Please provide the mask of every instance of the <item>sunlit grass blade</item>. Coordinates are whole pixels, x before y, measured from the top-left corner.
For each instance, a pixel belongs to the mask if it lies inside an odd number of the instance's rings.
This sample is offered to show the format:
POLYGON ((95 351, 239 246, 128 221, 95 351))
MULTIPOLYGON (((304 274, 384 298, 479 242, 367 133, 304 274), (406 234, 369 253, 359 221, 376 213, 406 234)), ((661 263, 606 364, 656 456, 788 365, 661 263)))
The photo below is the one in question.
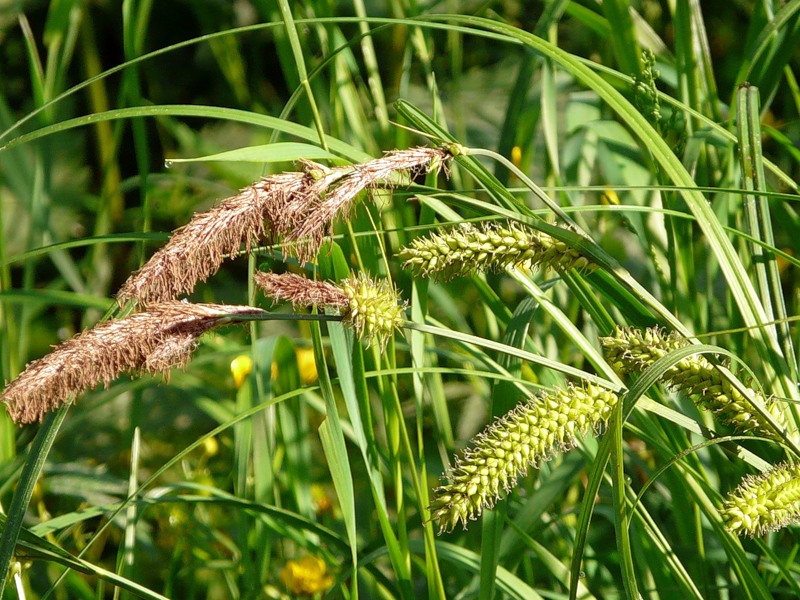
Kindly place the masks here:
MULTIPOLYGON (((453 22, 468 23, 494 31, 506 33, 510 38, 520 41, 549 57, 571 73, 577 79, 594 90, 631 130, 647 148, 673 183, 686 188, 681 195, 696 219, 718 261, 743 319, 751 328, 750 333, 753 338, 774 352, 781 353, 777 340, 762 327, 768 319, 740 259, 710 206, 700 192, 696 191, 695 183, 680 161, 661 137, 636 109, 611 85, 569 54, 542 39, 509 26, 473 17, 452 17, 453 22)), ((797 388, 789 381, 786 361, 773 361, 764 365, 775 370, 781 394, 791 398, 797 398, 797 388)))
POLYGON ((739 140, 739 155, 744 189, 749 192, 744 198, 747 217, 746 224, 751 237, 764 243, 766 247, 754 245, 752 251, 759 292, 768 317, 777 322, 774 326, 776 335, 780 342, 791 373, 796 378, 796 360, 791 333, 789 327, 780 274, 776 260, 768 254, 768 247, 775 247, 775 238, 769 204, 767 200, 758 194, 766 192, 766 185, 761 144, 759 92, 756 87, 744 86, 737 91, 737 117, 739 140))
MULTIPOLYGON (((269 129, 275 129, 287 134, 311 141, 317 141, 318 137, 314 130, 282 119, 243 110, 212 106, 186 105, 169 105, 167 106, 147 106, 118 109, 67 120, 35 130, 28 134, 24 134, 15 138, 0 148, 1 152, 46 136, 103 121, 144 117, 175 116, 201 117, 239 122, 269 129)), ((368 154, 355 148, 348 144, 327 136, 325 141, 331 151, 355 162, 359 162, 371 158, 368 154)))

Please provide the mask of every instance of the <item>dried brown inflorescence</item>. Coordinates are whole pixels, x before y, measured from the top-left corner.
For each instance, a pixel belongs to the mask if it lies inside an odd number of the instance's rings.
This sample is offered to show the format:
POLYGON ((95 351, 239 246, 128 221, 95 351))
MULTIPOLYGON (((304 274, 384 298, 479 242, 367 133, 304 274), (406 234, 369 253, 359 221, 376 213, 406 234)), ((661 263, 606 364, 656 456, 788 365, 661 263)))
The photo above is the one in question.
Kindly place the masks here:
POLYGON ((345 167, 330 168, 308 161, 301 161, 303 171, 270 176, 245 188, 237 195, 226 199, 208 212, 196 214, 188 224, 175 231, 166 245, 154 254, 144 266, 129 277, 116 296, 119 304, 134 300, 143 305, 171 300, 192 291, 197 281, 204 281, 215 273, 226 256, 236 256, 242 247, 248 252, 259 243, 281 239, 287 242, 284 250, 304 261, 313 259, 336 217, 351 206, 354 199, 364 189, 382 184, 388 186, 397 185, 401 174, 415 175, 437 169, 451 156, 447 151, 435 148, 415 148, 389 152, 384 157, 362 164, 345 167))
POLYGON ((343 308, 347 306, 349 302, 348 298, 341 289, 329 282, 311 280, 303 276, 289 273, 279 274, 268 272, 256 272, 254 278, 257 285, 262 288, 265 294, 276 302, 284 300, 291 302, 293 307, 302 306, 327 306, 343 308))
POLYGON ((118 292, 117 299, 121 305, 128 301, 135 300, 144 305, 172 300, 185 293, 191 292, 198 281, 204 281, 217 271, 225 256, 236 255, 243 245, 247 252, 268 237, 270 231, 266 224, 286 219, 285 208, 296 195, 303 193, 310 183, 310 178, 304 173, 293 172, 270 176, 244 189, 237 195, 226 199, 207 212, 195 214, 189 223, 175 231, 166 245, 154 254, 143 267, 131 275, 118 292))
POLYGON ((44 415, 68 401, 70 397, 92 388, 102 382, 107 386, 122 373, 130 371, 154 374, 168 373, 171 368, 185 365, 196 346, 198 337, 211 328, 243 316, 263 314, 263 310, 254 307, 205 304, 190 304, 182 302, 168 302, 150 306, 148 310, 124 318, 107 321, 81 333, 55 347, 51 353, 28 364, 25 370, 5 388, 0 399, 5 403, 12 420, 18 423, 30 423, 42 419, 44 415))
POLYGON ((388 152, 382 157, 363 164, 355 165, 337 186, 324 195, 319 194, 310 199, 304 210, 298 226, 287 235, 287 241, 296 243, 296 253, 301 260, 309 259, 316 255, 324 238, 337 216, 348 210, 356 196, 365 189, 381 185, 389 187, 396 185, 401 181, 400 174, 406 174, 412 178, 441 168, 452 155, 442 148, 417 147, 409 149, 388 152))

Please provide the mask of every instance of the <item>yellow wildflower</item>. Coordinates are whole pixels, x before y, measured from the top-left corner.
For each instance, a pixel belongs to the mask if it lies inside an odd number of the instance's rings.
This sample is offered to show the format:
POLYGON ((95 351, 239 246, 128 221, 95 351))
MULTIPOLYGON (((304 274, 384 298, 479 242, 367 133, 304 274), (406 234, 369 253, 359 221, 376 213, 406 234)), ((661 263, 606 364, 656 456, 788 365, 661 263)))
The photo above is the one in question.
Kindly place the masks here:
POLYGON ((326 574, 326 563, 316 556, 308 555, 297 561, 289 560, 281 571, 281 580, 291 594, 297 595, 310 596, 326 590, 332 586, 333 578, 330 574, 326 574))
POLYGON ((212 436, 206 439, 203 443, 203 448, 205 456, 210 457, 215 456, 218 452, 219 448, 219 444, 216 438, 212 436))
POLYGON ((519 168, 521 167, 522 159, 522 150, 520 146, 515 145, 511 151, 511 160, 514 165, 519 168))
POLYGON ((317 381, 318 377, 313 348, 297 348, 296 351, 297 365, 301 380, 304 385, 310 385, 317 381))
POLYGON ((621 202, 615 190, 609 188, 602 193, 601 198, 601 204, 608 205, 617 206, 621 204, 621 202))
POLYGON ((240 389, 246 378, 252 371, 252 358, 248 355, 242 354, 233 359, 230 366, 236 389, 240 389))
POLYGON ((324 486, 317 484, 311 484, 311 495, 317 517, 319 517, 329 512, 333 513, 333 503, 324 486))

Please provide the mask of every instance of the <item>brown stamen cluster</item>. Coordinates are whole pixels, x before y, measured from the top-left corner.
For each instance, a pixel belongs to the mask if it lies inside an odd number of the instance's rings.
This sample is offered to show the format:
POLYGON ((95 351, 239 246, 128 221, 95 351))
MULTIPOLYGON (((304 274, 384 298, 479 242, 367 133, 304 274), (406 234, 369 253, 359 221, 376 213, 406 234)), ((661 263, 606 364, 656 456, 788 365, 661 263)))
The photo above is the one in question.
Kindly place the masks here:
MULTIPOLYGON (((337 216, 346 211, 361 191, 380 185, 388 187, 411 181, 407 178, 439 169, 452 154, 445 149, 415 148, 388 152, 383 157, 354 166, 330 168, 308 161, 301 161, 303 171, 273 175, 251 185, 204 213, 196 214, 188 224, 176 230, 166 245, 124 283, 117 296, 119 303, 134 302, 144 311, 125 318, 114 319, 81 333, 56 347, 49 355, 33 362, 3 391, 0 400, 5 403, 13 420, 22 424, 36 421, 74 396, 103 382, 107 386, 123 372, 168 373, 172 367, 185 365, 196 346, 198 337, 213 326, 265 312, 253 307, 176 303, 177 296, 191 292, 198 281, 204 281, 218 270, 224 258, 249 251, 262 242, 282 238, 285 250, 304 261, 314 257, 337 216)), ((291 300, 294 304, 336 306, 359 336, 384 345, 402 321, 403 307, 393 286, 386 281, 375 282, 364 276, 353 276, 337 286, 290 275, 277 276, 261 273, 257 282, 274 298, 291 300)))
POLYGON ((197 281, 204 281, 216 272, 225 257, 237 255, 243 246, 247 253, 260 243, 280 238, 289 243, 283 248, 303 261, 313 259, 337 216, 346 212, 361 191, 378 185, 393 186, 401 182, 403 174, 416 175, 438 169, 451 154, 442 149, 422 147, 389 152, 383 157, 358 165, 332 169, 307 161, 302 162, 304 171, 270 176, 245 188, 237 195, 226 199, 208 212, 196 214, 189 223, 175 232, 165 246, 154 254, 148 262, 128 279, 117 294, 119 304, 135 300, 142 304, 171 300, 192 291, 197 281))
POLYGON ((129 277, 117 294, 119 304, 134 300, 144 305, 175 299, 182 294, 191 292, 198 281, 204 281, 216 272, 226 256, 236 255, 243 245, 247 253, 268 237, 266 222, 278 221, 281 217, 281 208, 308 185, 308 177, 303 173, 284 173, 266 178, 245 188, 237 195, 226 199, 207 212, 196 214, 189 223, 175 231, 166 245, 155 253, 145 265, 129 277))
POLYGON ((343 307, 348 304, 348 299, 344 292, 334 285, 328 282, 311 280, 303 276, 289 273, 277 274, 270 272, 257 272, 254 277, 256 284, 264 290, 265 295, 276 301, 287 301, 292 303, 293 307, 302 306, 320 306, 343 307))
POLYGON ((360 192, 379 185, 391 187, 409 181, 401 176, 406 174, 411 178, 439 169, 451 155, 444 150, 437 148, 418 147, 406 150, 388 152, 382 157, 353 167, 351 172, 336 186, 324 195, 318 194, 309 197, 309 202, 297 227, 288 234, 287 241, 298 243, 298 256, 308 258, 314 256, 337 216, 346 212, 360 192))
POLYGON ((30 363, 22 373, 6 387, 0 398, 6 405, 12 420, 18 423, 30 423, 42 419, 46 413, 54 410, 82 391, 93 388, 101 382, 107 386, 121 374, 128 371, 153 374, 162 373, 168 374, 172 367, 185 366, 197 344, 198 337, 212 327, 243 316, 263 314, 263 310, 251 307, 177 302, 168 302, 150 306, 148 310, 123 318, 110 320, 79 334, 55 347, 51 353, 30 363))

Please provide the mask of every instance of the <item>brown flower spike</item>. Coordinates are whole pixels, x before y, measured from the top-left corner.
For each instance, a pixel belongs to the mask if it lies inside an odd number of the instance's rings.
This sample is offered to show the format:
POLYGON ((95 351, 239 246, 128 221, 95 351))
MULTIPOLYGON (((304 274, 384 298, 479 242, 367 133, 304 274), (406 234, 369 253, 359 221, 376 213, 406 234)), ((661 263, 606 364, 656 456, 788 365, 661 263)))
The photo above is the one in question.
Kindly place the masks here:
POLYGON ((120 305, 133 299, 144 305, 176 299, 181 294, 192 292, 197 281, 205 281, 218 270, 225 256, 236 255, 243 245, 247 252, 268 237, 267 222, 286 222, 285 208, 294 197, 304 191, 311 181, 307 173, 293 172, 270 176, 245 188, 237 195, 226 199, 207 212, 195 214, 189 223, 175 231, 166 245, 155 253, 143 267, 129 277, 116 295, 120 305))
POLYGON ((231 317, 264 314, 263 310, 252 307, 176 302, 153 305, 146 311, 123 318, 107 321, 81 333, 55 347, 51 353, 28 364, 25 370, 5 388, 0 399, 5 403, 12 420, 18 423, 30 423, 42 419, 46 413, 56 409, 71 397, 102 382, 107 386, 123 372, 168 373, 171 368, 185 365, 196 346, 198 337, 212 327, 225 323, 231 317))
POLYGON ((197 282, 206 280, 217 271, 226 256, 235 256, 243 247, 247 253, 260 243, 283 238, 288 244, 283 251, 295 255, 302 261, 312 260, 316 255, 324 237, 337 215, 348 209, 357 195, 366 188, 382 184, 388 186, 397 185, 400 179, 397 175, 426 173, 439 168, 450 153, 442 149, 422 147, 389 152, 383 157, 366 163, 343 167, 330 168, 308 161, 300 161, 304 170, 270 176, 245 188, 237 195, 226 199, 207 212, 195 214, 189 223, 175 231, 166 245, 154 254, 144 266, 128 278, 116 296, 120 305, 135 300, 144 305, 172 300, 193 290, 197 282))
POLYGON ((342 308, 348 305, 348 299, 344 292, 334 285, 328 282, 311 280, 303 276, 289 273, 279 274, 268 272, 256 272, 254 278, 257 285, 264 291, 265 295, 277 302, 285 300, 291 302, 293 307, 302 306, 326 306, 342 308))
POLYGON ((313 198, 309 198, 310 202, 303 211, 299 226, 287 235, 287 241, 297 243, 297 256, 302 260, 310 259, 316 255, 324 237, 338 215, 350 208, 352 202, 361 191, 379 184, 389 187, 397 185, 403 180, 396 175, 407 174, 412 178, 441 168, 444 162, 452 156, 448 151, 440 148, 417 147, 409 149, 388 152, 382 157, 363 164, 354 165, 351 172, 324 196, 320 194, 313 198))

